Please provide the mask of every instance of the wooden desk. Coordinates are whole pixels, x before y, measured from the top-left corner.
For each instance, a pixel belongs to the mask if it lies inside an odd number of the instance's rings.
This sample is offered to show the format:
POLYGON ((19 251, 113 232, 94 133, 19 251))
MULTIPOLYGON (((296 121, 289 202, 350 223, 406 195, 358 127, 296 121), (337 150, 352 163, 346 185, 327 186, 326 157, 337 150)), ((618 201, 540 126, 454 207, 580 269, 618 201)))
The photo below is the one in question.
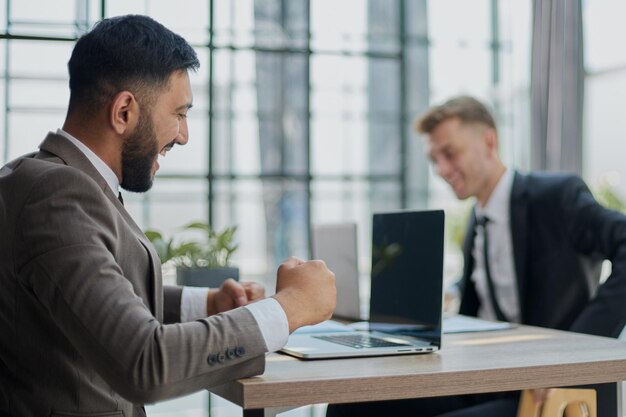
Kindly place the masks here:
MULTIPOLYGON (((304 361, 279 354, 268 355, 265 373, 261 376, 239 380, 211 389, 212 392, 242 407, 246 416, 261 416, 266 408, 292 408, 309 404, 359 402, 518 390, 529 388, 556 387, 603 383, 615 383, 616 389, 620 389, 621 381, 626 380, 626 342, 612 339, 524 326, 515 329, 492 332, 445 335, 442 351, 432 354, 369 358, 304 361)), ((621 403, 616 410, 621 413, 621 403)))

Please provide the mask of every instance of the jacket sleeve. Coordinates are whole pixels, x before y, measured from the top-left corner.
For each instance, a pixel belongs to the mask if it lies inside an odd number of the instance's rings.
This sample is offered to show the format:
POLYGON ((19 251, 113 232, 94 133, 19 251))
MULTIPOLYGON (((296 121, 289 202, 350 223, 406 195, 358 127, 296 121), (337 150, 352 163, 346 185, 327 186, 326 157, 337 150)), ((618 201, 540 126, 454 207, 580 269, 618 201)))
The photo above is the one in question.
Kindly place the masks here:
POLYGON ((569 177, 560 197, 560 207, 566 226, 566 233, 577 251, 589 255, 600 256, 611 261, 612 265, 612 272, 605 282, 600 285, 595 295, 577 317, 570 330, 584 333, 614 337, 618 336, 626 323, 626 215, 605 208, 596 201, 583 181, 577 177, 569 177))
POLYGON ((181 322, 181 303, 183 287, 179 286, 164 286, 164 323, 168 324, 181 322))
POLYGON ((266 346, 256 321, 247 309, 241 308, 194 322, 162 325, 153 315, 142 298, 133 291, 133 283, 124 277, 113 253, 116 237, 116 220, 102 191, 90 178, 75 169, 64 167, 47 171, 35 182, 18 222, 17 247, 22 248, 15 258, 19 284, 37 300, 43 311, 57 326, 50 331, 61 331, 70 345, 66 348, 84 357, 115 391, 134 403, 152 402, 189 393, 232 380, 262 373, 264 369, 266 346))

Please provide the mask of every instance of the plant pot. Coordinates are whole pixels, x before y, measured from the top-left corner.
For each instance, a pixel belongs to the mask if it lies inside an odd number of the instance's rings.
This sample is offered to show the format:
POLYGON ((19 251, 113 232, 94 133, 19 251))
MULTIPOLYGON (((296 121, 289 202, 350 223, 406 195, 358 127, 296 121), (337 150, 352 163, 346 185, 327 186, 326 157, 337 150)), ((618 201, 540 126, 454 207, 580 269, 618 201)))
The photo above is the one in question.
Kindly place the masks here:
POLYGON ((231 278, 237 281, 239 280, 239 269, 235 267, 209 268, 193 268, 179 267, 176 271, 177 280, 176 280, 178 285, 198 287, 202 287, 219 288, 226 279, 231 278))

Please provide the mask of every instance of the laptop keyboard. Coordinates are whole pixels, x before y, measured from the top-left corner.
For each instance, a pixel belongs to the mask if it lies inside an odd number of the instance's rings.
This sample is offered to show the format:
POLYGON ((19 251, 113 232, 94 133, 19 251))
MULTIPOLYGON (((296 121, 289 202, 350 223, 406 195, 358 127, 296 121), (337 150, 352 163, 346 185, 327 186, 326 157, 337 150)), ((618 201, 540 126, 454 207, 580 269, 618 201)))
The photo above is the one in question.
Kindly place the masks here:
POLYGON ((372 336, 366 333, 364 334, 350 334, 326 335, 314 336, 315 338, 330 342, 336 343, 357 349, 368 348, 377 348, 399 346, 407 346, 409 343, 394 343, 378 337, 372 336))

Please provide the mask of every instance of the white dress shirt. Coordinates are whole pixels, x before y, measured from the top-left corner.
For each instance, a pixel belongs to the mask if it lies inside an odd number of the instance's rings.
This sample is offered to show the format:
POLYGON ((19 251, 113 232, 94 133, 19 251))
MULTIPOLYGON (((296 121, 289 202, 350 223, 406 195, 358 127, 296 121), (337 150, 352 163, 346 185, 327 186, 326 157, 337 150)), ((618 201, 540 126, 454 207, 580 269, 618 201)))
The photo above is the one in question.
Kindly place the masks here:
MULTIPOLYGON (((510 322, 520 322, 520 311, 516 277, 514 264, 513 249, 510 221, 510 198, 514 176, 514 170, 507 169, 500 179, 487 203, 483 208, 478 202, 475 208, 475 214, 477 218, 485 216, 490 220, 486 227, 489 238, 489 251, 488 255, 490 271, 494 285, 496 298, 502 311, 510 322)), ((472 254, 474 258, 474 268, 471 278, 475 285, 480 301, 479 317, 492 320, 496 320, 496 315, 490 299, 486 278, 483 250, 484 240, 483 227, 476 227, 476 232, 472 254)))
MULTIPOLYGON (((269 352, 275 351, 281 348, 286 344, 289 334, 289 328, 287 316, 277 300, 270 297, 245 306, 251 312, 259 327, 269 352)), ((183 287, 181 301, 181 322, 192 321, 207 317, 207 302, 208 288, 183 287)), ((119 194, 119 181, 113 170, 82 142, 63 130, 59 128, 56 133, 70 140, 89 160, 106 181, 108 185, 115 194, 119 194)))

